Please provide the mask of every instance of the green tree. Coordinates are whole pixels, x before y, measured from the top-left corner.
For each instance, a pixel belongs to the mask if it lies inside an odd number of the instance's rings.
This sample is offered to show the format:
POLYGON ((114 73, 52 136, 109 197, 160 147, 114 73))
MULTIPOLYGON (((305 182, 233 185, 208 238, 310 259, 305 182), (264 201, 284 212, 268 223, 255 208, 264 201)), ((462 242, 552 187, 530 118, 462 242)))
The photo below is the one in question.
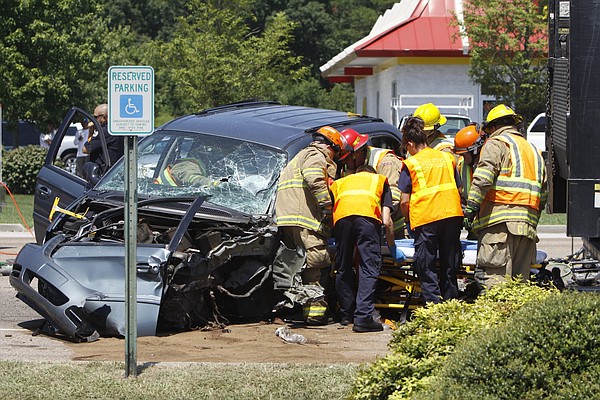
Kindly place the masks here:
POLYGON ((301 81, 290 85, 283 81, 274 99, 284 104, 298 105, 321 108, 332 109, 351 113, 354 109, 354 90, 350 84, 336 84, 331 89, 322 87, 320 80, 311 76, 301 81))
POLYGON ((104 3, 101 15, 109 21, 109 25, 111 29, 117 30, 122 27, 128 27, 137 34, 152 39, 168 40, 171 36, 173 32, 176 18, 185 15, 186 10, 185 5, 186 1, 182 0, 113 0, 104 3))
POLYGON ((483 93, 495 96, 498 101, 513 105, 516 111, 522 114, 526 120, 531 120, 536 114, 545 109, 545 91, 546 73, 545 54, 547 47, 547 1, 525 0, 466 0, 463 4, 463 21, 456 22, 467 33, 471 46, 471 65, 469 73, 475 83, 481 84, 483 93))
POLYGON ((380 14, 393 5, 397 0, 332 0, 324 1, 302 0, 255 0, 253 8, 256 18, 248 22, 253 27, 262 30, 271 17, 278 12, 284 12, 296 24, 293 33, 293 39, 291 43, 292 51, 297 55, 302 57, 303 65, 309 67, 315 77, 319 76, 319 67, 337 54, 349 45, 367 35, 380 14))
MULTIPOLYGON (((7 0, 0 0, 3 16, 0 26, 0 74, 3 80, 0 86, 0 102, 4 104, 3 117, 14 127, 19 119, 57 124, 68 109, 74 105, 89 109, 99 102, 106 102, 106 73, 110 65, 139 59, 138 46, 134 46, 135 38, 125 29, 109 31, 107 21, 98 17, 100 6, 97 1, 60 0, 53 2, 38 0, 16 2, 7 0)), ((39 128, 45 129, 42 123, 39 128)))
POLYGON ((304 77, 307 71, 299 66, 299 58, 292 55, 288 47, 293 24, 282 14, 276 14, 260 36, 251 30, 245 21, 251 16, 249 0, 230 1, 224 8, 219 0, 205 1, 195 0, 188 3, 189 15, 178 20, 173 40, 163 43, 155 54, 156 73, 160 88, 159 101, 164 108, 169 108, 173 115, 198 111, 204 108, 251 98, 268 99, 275 98, 277 89, 282 81, 294 82, 304 77))

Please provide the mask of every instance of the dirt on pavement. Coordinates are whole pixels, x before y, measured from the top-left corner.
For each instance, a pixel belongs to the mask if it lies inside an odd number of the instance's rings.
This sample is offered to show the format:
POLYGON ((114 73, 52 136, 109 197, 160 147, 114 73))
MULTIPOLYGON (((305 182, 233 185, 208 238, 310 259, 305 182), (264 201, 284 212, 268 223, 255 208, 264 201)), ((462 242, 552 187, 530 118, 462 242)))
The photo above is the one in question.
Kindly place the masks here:
MULTIPOLYGON (((275 334, 276 328, 289 326, 281 320, 274 323, 259 323, 231 325, 221 330, 183 332, 165 336, 139 337, 136 343, 138 363, 157 362, 180 362, 273 363, 317 363, 321 364, 344 363, 367 363, 385 355, 392 331, 386 326, 384 332, 370 333, 353 333, 351 327, 334 323, 324 326, 292 328, 290 332, 304 336, 308 341, 304 344, 286 342, 275 334)), ((67 343, 73 360, 98 361, 124 361, 125 349, 125 338, 101 338, 97 341, 90 343, 67 343)))

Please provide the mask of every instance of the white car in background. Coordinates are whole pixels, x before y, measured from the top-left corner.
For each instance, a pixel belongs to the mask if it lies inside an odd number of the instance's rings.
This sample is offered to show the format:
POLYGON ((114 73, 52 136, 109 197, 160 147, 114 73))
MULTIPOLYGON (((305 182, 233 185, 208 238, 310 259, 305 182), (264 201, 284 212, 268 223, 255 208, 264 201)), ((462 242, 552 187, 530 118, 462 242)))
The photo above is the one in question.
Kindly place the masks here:
POLYGON ((76 166, 77 146, 74 140, 77 132, 83 129, 82 123, 76 122, 78 123, 71 123, 62 141, 57 156, 61 159, 64 164, 64 169, 68 171, 69 173, 74 174, 76 173, 76 166))
POLYGON ((528 141, 532 143, 544 154, 546 153, 546 138, 545 134, 546 130, 546 113, 539 113, 533 120, 529 125, 526 132, 526 137, 528 141))

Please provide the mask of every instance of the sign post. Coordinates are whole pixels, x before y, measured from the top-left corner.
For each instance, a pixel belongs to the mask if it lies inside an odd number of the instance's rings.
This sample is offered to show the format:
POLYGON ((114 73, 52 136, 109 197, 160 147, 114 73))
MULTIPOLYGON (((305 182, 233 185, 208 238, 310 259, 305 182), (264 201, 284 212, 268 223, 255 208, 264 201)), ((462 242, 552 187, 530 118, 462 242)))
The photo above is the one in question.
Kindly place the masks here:
POLYGON ((108 69, 109 107, 108 130, 110 135, 125 136, 125 227, 126 240, 125 245, 125 292, 126 314, 125 329, 126 333, 125 350, 126 377, 137 376, 137 231, 137 136, 146 136, 152 134, 154 127, 154 71, 152 67, 146 66, 113 66, 108 69))

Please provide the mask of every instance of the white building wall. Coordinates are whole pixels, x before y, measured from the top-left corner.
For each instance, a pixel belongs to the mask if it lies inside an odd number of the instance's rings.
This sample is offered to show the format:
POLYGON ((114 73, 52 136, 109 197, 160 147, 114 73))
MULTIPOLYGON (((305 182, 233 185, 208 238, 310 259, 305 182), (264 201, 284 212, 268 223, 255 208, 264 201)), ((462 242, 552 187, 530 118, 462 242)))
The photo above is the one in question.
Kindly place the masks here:
MULTIPOLYGON (((394 123, 392 103, 392 82, 396 80, 397 95, 428 95, 424 98, 414 98, 410 102, 416 105, 429 102, 439 105, 454 101, 448 99, 436 98, 435 95, 461 95, 472 96, 473 100, 472 109, 460 112, 462 114, 467 113, 473 121, 481 122, 483 99, 480 92, 480 87, 470 82, 467 72, 469 65, 437 64, 400 64, 376 73, 371 76, 355 80, 356 112, 377 117, 377 94, 379 90, 379 117, 390 123, 394 123), (362 109, 366 98, 366 110, 362 109)), ((457 109, 445 109, 440 105, 441 113, 454 114, 459 113, 457 109)), ((412 113, 415 107, 399 110, 399 116, 412 113)))

